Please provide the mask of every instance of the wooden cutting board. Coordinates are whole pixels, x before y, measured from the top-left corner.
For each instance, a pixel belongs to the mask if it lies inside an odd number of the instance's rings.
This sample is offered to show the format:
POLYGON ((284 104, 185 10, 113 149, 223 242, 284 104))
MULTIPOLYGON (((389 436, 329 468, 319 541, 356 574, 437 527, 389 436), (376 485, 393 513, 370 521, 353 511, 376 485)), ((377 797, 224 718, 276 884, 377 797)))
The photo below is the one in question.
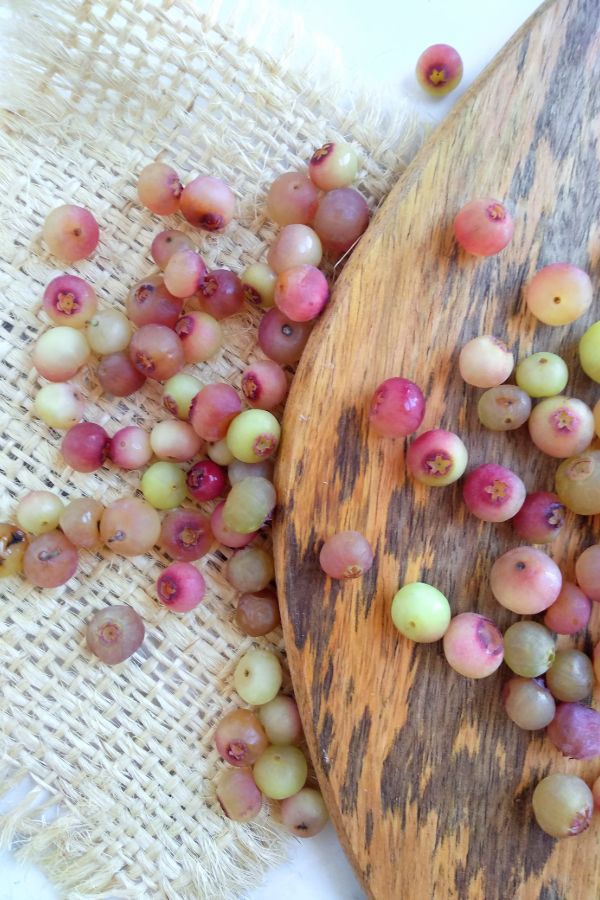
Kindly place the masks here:
MULTIPOLYGON (((587 319, 556 330, 538 323, 523 310, 521 286, 536 269, 553 261, 570 261, 588 269, 598 290, 600 251, 600 0, 558 0, 542 7, 514 37, 428 141, 381 208, 336 285, 332 302, 304 352, 286 409, 277 479, 282 508, 275 527, 277 572, 290 667, 315 765, 335 826, 369 896, 381 900, 487 900, 520 898, 586 900, 600 896, 600 820, 581 836, 557 842, 538 830, 531 816, 531 792, 538 780, 550 771, 578 773, 591 782, 600 772, 600 758, 586 763, 564 760, 543 735, 521 732, 504 716, 500 696, 507 669, 479 683, 462 678, 447 667, 439 644, 417 646, 399 636, 390 622, 390 600, 403 581, 425 580, 449 596, 454 613, 475 609, 494 618, 503 629, 517 618, 495 603, 488 585, 489 566, 498 555, 518 543, 509 524, 496 526, 477 521, 463 509, 460 485, 436 490, 415 485, 405 477, 403 442, 380 440, 368 430, 367 410, 373 390, 384 379, 398 374, 417 381, 429 399, 423 429, 442 427, 458 431, 470 448, 470 466, 496 460, 520 472, 529 490, 552 489, 555 463, 530 444, 526 428, 502 435, 484 431, 476 418, 478 391, 463 384, 457 372, 457 349, 472 336, 488 332, 507 339, 518 357, 539 349, 562 352, 572 372, 567 392, 593 404, 600 392, 577 368, 576 341, 590 322, 600 318, 599 295, 587 319), (458 250, 452 235, 452 218, 465 202, 484 195, 505 199, 517 219, 513 243, 498 256, 480 260, 458 250), (323 538, 349 527, 364 532, 376 550, 376 563, 365 579, 343 584, 324 579, 317 561, 323 538)), ((598 538, 595 521, 571 517, 552 553, 572 579, 574 552, 598 538)))

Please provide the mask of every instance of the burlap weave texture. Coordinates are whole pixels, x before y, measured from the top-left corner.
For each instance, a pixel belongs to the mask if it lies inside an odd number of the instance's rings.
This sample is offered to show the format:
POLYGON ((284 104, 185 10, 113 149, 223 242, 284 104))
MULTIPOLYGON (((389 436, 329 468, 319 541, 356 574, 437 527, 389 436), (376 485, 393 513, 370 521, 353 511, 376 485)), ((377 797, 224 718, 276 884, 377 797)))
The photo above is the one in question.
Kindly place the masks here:
MULTIPOLYGON (((101 226, 101 243, 93 258, 66 269, 92 281, 102 306, 122 307, 128 288, 154 269, 148 251, 153 236, 163 227, 177 227, 191 233, 208 264, 240 271, 263 256, 275 230, 263 215, 264 188, 279 173, 302 166, 322 139, 352 138, 362 158, 360 188, 374 208, 397 177, 414 142, 404 117, 381 119, 373 105, 342 103, 342 95, 287 70, 283 62, 257 52, 198 4, 184 0, 38 0, 19 38, 17 65, 2 74, 5 109, 0 114, 0 519, 11 520, 17 500, 29 489, 54 489, 65 499, 90 495, 107 502, 138 490, 140 474, 108 467, 87 476, 65 467, 59 452, 60 437, 32 415, 32 401, 41 382, 30 365, 31 344, 48 324, 39 306, 44 285, 57 273, 57 263, 41 246, 40 230, 47 211, 69 201, 91 208, 101 226), (238 197, 238 218, 223 236, 197 233, 176 216, 160 221, 136 201, 135 177, 143 165, 157 157, 173 163, 185 181, 202 172, 226 179, 238 197)), ((285 852, 287 838, 264 810, 257 822, 242 827, 223 818, 214 795, 214 777, 220 766, 211 735, 221 714, 239 703, 230 681, 237 659, 254 642, 284 651, 280 634, 258 643, 242 636, 232 621, 235 595, 219 573, 227 551, 216 550, 199 563, 209 586, 205 603, 188 615, 173 615, 156 604, 152 585, 167 559, 159 553, 128 560, 104 551, 82 553, 79 572, 65 587, 41 592, 14 578, 0 583, 0 773, 3 792, 30 777, 31 790, 0 818, 0 843, 41 864, 69 900, 104 896, 225 900, 242 897, 285 852), (130 603, 145 619, 148 636, 134 659, 112 669, 99 665, 84 647, 84 622, 92 610, 117 602, 130 603)), ((101 395, 92 364, 76 379, 87 398, 86 417, 113 431, 129 423, 147 427, 166 417, 158 385, 150 383, 132 397, 116 401, 101 395)), ((254 355, 258 314, 250 310, 226 322, 226 347, 208 364, 192 368, 203 382, 225 379, 238 386, 240 373, 254 355)))

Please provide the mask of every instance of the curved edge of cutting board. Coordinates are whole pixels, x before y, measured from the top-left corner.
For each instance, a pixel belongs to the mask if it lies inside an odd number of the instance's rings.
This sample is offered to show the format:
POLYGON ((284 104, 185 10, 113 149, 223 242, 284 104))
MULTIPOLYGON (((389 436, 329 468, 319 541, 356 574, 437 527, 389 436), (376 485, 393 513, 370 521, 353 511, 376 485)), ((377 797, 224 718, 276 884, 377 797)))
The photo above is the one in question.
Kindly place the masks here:
MULTIPOLYGON (((380 900, 393 900, 372 892, 368 875, 358 861, 353 844, 346 832, 345 819, 340 808, 340 797, 332 790, 322 752, 313 729, 313 699, 303 677, 300 662, 304 650, 296 646, 294 622, 290 619, 288 590, 293 578, 285 577, 290 563, 286 514, 294 505, 294 487, 302 473, 300 468, 303 449, 295 433, 295 426, 305 404, 306 385, 311 383, 319 345, 331 325, 337 309, 343 304, 354 276, 370 257, 375 240, 387 226, 389 210, 396 207, 407 190, 418 178, 434 149, 457 129, 470 108, 474 98, 514 55, 520 47, 524 56, 532 29, 559 4, 559 0, 547 0, 521 27, 464 95, 449 116, 430 136, 377 213, 334 288, 332 302, 321 322, 315 327, 294 378, 283 421, 283 438, 280 456, 276 471, 276 482, 281 505, 274 524, 274 547, 282 620, 293 683, 299 702, 308 743, 321 787, 335 827, 346 852, 369 895, 380 900)), ((360 739, 355 752, 360 753, 360 739)), ((307 509, 305 515, 310 516, 311 511, 307 509)))

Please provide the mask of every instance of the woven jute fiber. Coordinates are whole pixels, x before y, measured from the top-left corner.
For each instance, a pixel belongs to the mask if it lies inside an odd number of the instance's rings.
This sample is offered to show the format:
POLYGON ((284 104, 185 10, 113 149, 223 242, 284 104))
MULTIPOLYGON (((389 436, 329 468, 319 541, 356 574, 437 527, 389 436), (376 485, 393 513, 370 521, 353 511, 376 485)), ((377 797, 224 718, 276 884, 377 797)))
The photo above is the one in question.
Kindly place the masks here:
MULTIPOLYGON (((108 467, 87 476, 66 468, 59 451, 61 436, 32 416, 32 401, 42 381, 31 368, 31 344, 49 325, 39 307, 43 288, 60 268, 41 244, 41 227, 48 210, 70 201, 92 209, 101 227, 101 244, 91 259, 69 268, 95 285, 101 307, 122 307, 129 287, 154 269, 148 250, 153 236, 165 226, 192 232, 207 263, 241 272, 250 262, 262 259, 275 231, 263 214, 265 188, 277 174, 302 166, 324 139, 351 138, 362 158, 359 186, 373 209, 397 177, 416 142, 406 114, 379 116, 375 105, 334 91, 327 82, 286 69, 284 50, 277 60, 255 50, 205 6, 184 0, 97 0, 36 0, 24 9, 1 73, 0 152, 0 520, 12 520, 17 502, 28 490, 50 489, 64 498, 95 497, 106 503, 138 491, 140 474, 108 467), (157 157, 173 163, 185 181, 202 172, 221 177, 233 187, 239 202, 236 220, 222 236, 196 232, 177 217, 159 221, 136 201, 136 172, 157 157)), ((209 584, 205 602, 188 615, 168 613, 154 599, 154 581, 168 559, 159 553, 127 560, 105 550, 82 552, 79 573, 60 589, 40 591, 17 579, 0 581, 0 795, 12 791, 13 802, 2 805, 0 845, 42 866, 65 898, 242 898, 286 852, 290 839, 265 808, 257 821, 243 826, 224 819, 215 797, 214 780, 221 766, 211 736, 221 715, 241 703, 232 688, 232 674, 239 656, 254 644, 275 648, 285 660, 280 631, 260 642, 243 636, 232 621, 236 597, 220 573, 228 552, 217 549, 198 563, 209 584), (133 658, 113 668, 100 664, 85 647, 84 623, 92 611, 114 603, 129 603, 146 621, 146 640, 133 658)), ((118 401, 101 395, 92 362, 76 380, 87 399, 86 418, 104 425, 110 433, 127 424, 152 425, 165 417, 159 384, 149 383, 133 397, 118 401)), ((203 383, 225 379, 238 387, 241 370, 254 357, 258 313, 250 310, 225 322, 226 346, 209 364, 193 367, 203 383)))

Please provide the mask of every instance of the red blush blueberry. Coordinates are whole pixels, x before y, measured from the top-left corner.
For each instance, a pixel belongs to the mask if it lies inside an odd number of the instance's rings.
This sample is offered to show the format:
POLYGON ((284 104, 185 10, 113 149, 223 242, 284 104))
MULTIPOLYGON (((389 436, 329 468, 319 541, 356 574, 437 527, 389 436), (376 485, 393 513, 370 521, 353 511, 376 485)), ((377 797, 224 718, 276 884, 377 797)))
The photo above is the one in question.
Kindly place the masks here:
POLYGON ((43 228, 43 238, 52 254, 66 262, 72 263, 90 256, 97 246, 99 239, 99 227, 94 217, 87 209, 71 204, 58 207, 49 213, 45 220, 43 228))
POLYGON ((454 231, 457 242, 469 253, 479 256, 486 256, 493 255, 501 251, 511 241, 514 230, 514 223, 507 209, 500 201, 487 198, 472 201, 464 206, 457 215, 454 221, 454 231))
POLYGON ((600 602, 600 544, 596 544, 589 547, 581 553, 576 562, 575 567, 576 580, 579 585, 586 595, 592 600, 596 602, 600 602))
POLYGON ((501 632, 492 621, 478 614, 472 613, 462 613, 453 618, 443 638, 443 649, 448 664, 456 671, 465 677, 478 679, 488 676, 498 669, 503 659, 503 640, 501 632))
POLYGON ((227 383, 207 385, 195 396, 191 404, 189 420, 196 433, 205 440, 211 442, 219 441, 226 436, 230 423, 241 411, 241 401, 234 388, 227 383))
POLYGON ((418 59, 416 67, 416 76, 420 85, 430 96, 439 98, 445 96, 457 87, 463 76, 463 63, 459 54, 452 46, 445 44, 436 44, 427 48, 418 59))
POLYGON ((199 300, 205 312, 219 320, 236 314, 242 311, 245 297, 242 282, 232 271, 225 269, 216 269, 207 274, 199 284, 198 289, 199 300))
POLYGON ((226 470, 209 459, 205 459, 198 462, 190 468, 185 479, 189 496, 198 502, 204 502, 212 500, 224 495, 228 483, 226 470))
POLYGON ((145 384, 146 378, 132 363, 127 351, 120 351, 102 357, 99 362, 97 372, 98 381, 105 392, 117 397, 129 396, 145 384))
POLYGON ((555 717, 547 729, 547 735, 558 750, 565 756, 571 759, 587 759, 600 755, 600 713, 593 709, 578 703, 563 703, 558 705, 555 717))
POLYGON ((359 192, 352 188, 345 187, 332 190, 324 194, 319 202, 312 226, 320 239, 324 252, 334 259, 338 258, 350 250, 364 232, 369 224, 369 211, 366 201, 359 192))
POLYGON ((164 381, 170 378, 183 368, 185 360, 182 344, 176 333, 171 329, 163 325, 150 324, 141 326, 133 335, 129 347, 129 353, 131 361, 138 371, 145 376, 160 381, 164 381))
POLYGON ((93 472, 102 466, 109 454, 111 441, 106 431, 99 424, 82 422, 75 425, 68 431, 62 441, 61 450, 66 463, 76 471, 84 473, 93 472))
POLYGON ((143 206, 158 215, 171 215, 179 209, 180 197, 183 189, 177 172, 167 164, 159 162, 154 162, 143 168, 140 174, 137 187, 139 199, 143 206))
POLYGON ((229 187, 222 181, 216 178, 208 176, 201 176, 192 180, 183 190, 180 200, 180 210, 186 220, 195 226, 208 231, 220 231, 232 220, 235 208, 235 196, 229 187))
POLYGON ((159 601, 164 605, 176 612, 186 612, 196 607, 203 599, 205 592, 205 582, 201 573, 190 562, 174 562, 167 567, 158 578, 156 588, 159 601))
POLYGON ((126 313, 130 320, 138 327, 149 324, 157 324, 173 328, 181 313, 182 300, 173 296, 167 289, 161 276, 153 275, 135 285, 129 293, 126 302, 126 313))
POLYGON ((153 239, 150 251, 152 258, 159 269, 164 270, 171 257, 180 250, 194 250, 194 245, 190 238, 184 233, 180 231, 172 229, 168 229, 161 232, 153 239))
POLYGON ((560 593, 562 585, 562 575, 556 563, 542 551, 532 547, 513 548, 498 558, 491 568, 490 583, 492 592, 500 604, 513 612, 523 615, 534 615, 545 610, 555 602, 560 593))
POLYGON ((306 344, 312 327, 312 323, 301 323, 293 322, 277 308, 272 308, 267 311, 260 322, 258 330, 258 344, 267 357, 281 365, 292 365, 299 360, 306 344))
POLYGON ((281 404, 285 399, 288 389, 287 377, 282 367, 272 360, 259 360, 250 365, 245 371, 242 377, 241 384, 242 391, 249 405, 255 408, 271 411, 281 404))
POLYGON ((374 556, 371 546, 365 537, 356 531, 344 531, 336 534, 326 540, 321 550, 319 559, 322 570, 332 578, 344 580, 360 577, 371 568, 374 556))
POLYGON ((425 399, 419 387, 414 383, 404 378, 396 377, 384 381, 376 390, 371 401, 369 416, 371 425, 374 431, 381 436, 392 438, 404 437, 416 431, 423 419, 425 410, 425 399))
POLYGON ((173 253, 166 264, 164 271, 164 282, 167 290, 174 296, 181 299, 185 299, 194 295, 207 272, 207 267, 200 255, 190 248, 183 248, 173 253))
POLYGON ((580 400, 559 396, 542 399, 533 409, 530 415, 528 425, 531 438, 534 444, 545 453, 556 458, 567 458, 583 452, 593 440, 595 430, 593 413, 587 405, 580 400))
POLYGON ((569 582, 564 582, 557 600, 545 611, 544 622, 545 626, 558 634, 574 634, 586 628, 590 620, 592 608, 592 601, 576 585, 569 582))
POLYGON ((227 527, 224 522, 223 515, 225 501, 221 501, 215 508, 212 513, 210 522, 213 533, 217 541, 227 547, 234 549, 239 549, 248 545, 256 536, 258 532, 244 533, 237 532, 227 527))
POLYGON ((514 517, 523 504, 526 494, 526 489, 520 478, 508 469, 496 464, 485 464, 478 467, 469 473, 465 480, 463 491, 463 497, 466 505, 471 513, 484 521, 493 522, 502 522, 514 517))
POLYGON ((454 433, 440 429, 436 429, 424 433, 414 440, 408 448, 406 460, 408 470, 414 479, 423 484, 436 487, 448 485, 458 480, 464 472, 468 461, 468 452, 462 440, 454 433))
POLYGON ((65 325, 75 328, 83 328, 95 312, 97 308, 97 300, 94 288, 78 276, 62 275, 53 279, 46 288, 43 297, 43 308, 51 320, 58 325, 65 325))
POLYGON ((301 265, 283 271, 278 277, 275 288, 274 301, 283 314, 293 321, 298 322, 310 321, 320 314, 329 300, 329 288, 327 280, 321 271, 312 265, 301 265))
POLYGON ((201 513, 193 510, 178 509, 167 513, 162 522, 159 540, 160 547, 175 560, 190 562, 197 560, 210 551, 214 539, 209 518, 201 513))
POLYGON ((262 724, 255 713, 247 709, 236 709, 224 716, 217 726, 215 733, 215 743, 217 751, 224 760, 232 766, 239 767, 253 765, 267 748, 269 743, 262 724))
POLYGON ((511 521, 517 536, 536 545, 552 542, 560 532, 564 523, 565 513, 565 508, 556 494, 548 492, 535 492, 527 495, 521 508, 511 521))

